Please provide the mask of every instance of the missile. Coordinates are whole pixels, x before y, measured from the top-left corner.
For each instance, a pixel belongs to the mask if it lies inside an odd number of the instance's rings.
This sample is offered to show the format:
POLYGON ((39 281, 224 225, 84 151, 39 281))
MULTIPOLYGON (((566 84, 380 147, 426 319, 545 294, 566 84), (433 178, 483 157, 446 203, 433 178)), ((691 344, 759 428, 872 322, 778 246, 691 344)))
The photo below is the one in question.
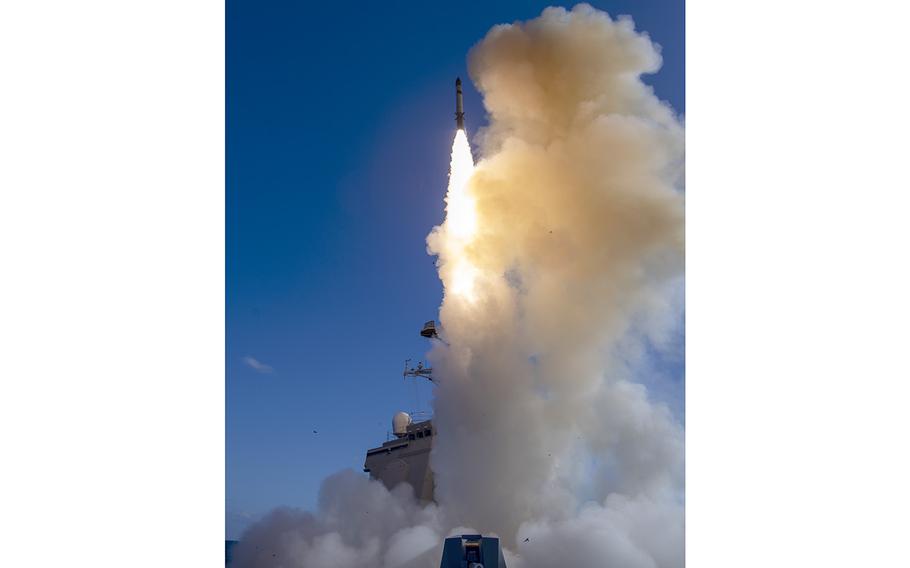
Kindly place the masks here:
POLYGON ((456 109, 455 116, 457 129, 461 130, 465 130, 464 121, 464 117, 461 82, 460 78, 456 78, 455 87, 456 85, 456 109))

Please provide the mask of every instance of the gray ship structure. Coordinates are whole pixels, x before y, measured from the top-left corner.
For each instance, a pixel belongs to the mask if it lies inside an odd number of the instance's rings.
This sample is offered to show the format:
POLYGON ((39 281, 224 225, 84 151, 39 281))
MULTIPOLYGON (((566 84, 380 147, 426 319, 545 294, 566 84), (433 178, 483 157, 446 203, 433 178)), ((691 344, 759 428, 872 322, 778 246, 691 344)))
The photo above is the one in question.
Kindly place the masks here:
MULTIPOLYGON (((393 437, 377 447, 367 450, 363 469, 372 479, 380 481, 390 490, 402 483, 407 483, 413 488, 415 496, 423 503, 434 501, 434 480, 429 461, 436 431, 431 419, 415 422, 409 413, 401 411, 393 415, 391 432, 393 437)), ((407 359, 403 374, 404 378, 423 378, 433 382, 432 369, 420 363, 412 367, 407 359)), ((430 340, 440 340, 436 328, 435 321, 427 321, 419 334, 430 340)))
POLYGON ((422 502, 430 502, 434 500, 434 479, 429 464, 429 459, 435 432, 431 419, 414 423, 406 412, 398 412, 393 419, 393 431, 395 438, 367 451, 363 470, 369 473, 371 478, 380 481, 390 490, 402 483, 409 483, 414 490, 415 496, 422 502))

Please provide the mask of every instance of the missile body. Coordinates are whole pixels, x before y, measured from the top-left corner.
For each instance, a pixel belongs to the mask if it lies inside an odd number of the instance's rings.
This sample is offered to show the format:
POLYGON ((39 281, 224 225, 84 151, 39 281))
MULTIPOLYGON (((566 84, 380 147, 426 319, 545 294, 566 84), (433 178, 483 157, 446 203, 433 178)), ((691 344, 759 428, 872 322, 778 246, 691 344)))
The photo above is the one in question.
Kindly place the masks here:
POLYGON ((455 114, 457 129, 461 130, 465 130, 464 121, 464 115, 462 97, 461 78, 457 78, 455 83, 456 89, 456 110, 455 114))

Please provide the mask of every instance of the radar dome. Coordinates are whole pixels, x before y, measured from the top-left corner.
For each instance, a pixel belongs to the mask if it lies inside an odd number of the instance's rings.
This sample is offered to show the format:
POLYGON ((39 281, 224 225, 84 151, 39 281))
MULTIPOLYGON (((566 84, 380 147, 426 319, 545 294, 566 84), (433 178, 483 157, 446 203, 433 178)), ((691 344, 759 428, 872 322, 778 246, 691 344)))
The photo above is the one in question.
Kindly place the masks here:
POLYGON ((403 437, 407 435, 407 428, 412 422, 410 415, 406 412, 400 411, 393 416, 392 425, 393 433, 398 437, 403 437))

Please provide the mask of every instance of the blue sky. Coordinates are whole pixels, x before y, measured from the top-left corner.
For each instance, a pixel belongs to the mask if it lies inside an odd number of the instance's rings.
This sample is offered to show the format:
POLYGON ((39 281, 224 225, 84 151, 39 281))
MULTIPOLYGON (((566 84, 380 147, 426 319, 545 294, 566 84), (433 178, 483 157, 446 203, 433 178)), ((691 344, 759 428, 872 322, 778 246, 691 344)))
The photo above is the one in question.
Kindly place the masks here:
MULTIPOLYGON (((415 408, 417 396, 425 409, 430 389, 401 380, 404 358, 422 359, 428 344, 417 333, 424 320, 435 318, 442 291, 423 239, 441 219, 453 128, 453 83, 456 75, 465 79, 465 110, 469 134, 485 121, 480 99, 467 77, 465 58, 469 49, 495 24, 534 18, 551 2, 366 2, 335 8, 323 3, 227 0, 227 86, 226 463, 227 537, 237 537, 245 522, 278 505, 314 507, 320 481, 343 467, 361 470, 365 450, 383 441, 394 410, 415 408)), ((613 15, 627 14, 663 48, 664 69, 645 80, 680 113, 685 113, 683 0, 590 2, 613 15)), ((670 374, 683 375, 678 364, 669 366, 670 374)))

